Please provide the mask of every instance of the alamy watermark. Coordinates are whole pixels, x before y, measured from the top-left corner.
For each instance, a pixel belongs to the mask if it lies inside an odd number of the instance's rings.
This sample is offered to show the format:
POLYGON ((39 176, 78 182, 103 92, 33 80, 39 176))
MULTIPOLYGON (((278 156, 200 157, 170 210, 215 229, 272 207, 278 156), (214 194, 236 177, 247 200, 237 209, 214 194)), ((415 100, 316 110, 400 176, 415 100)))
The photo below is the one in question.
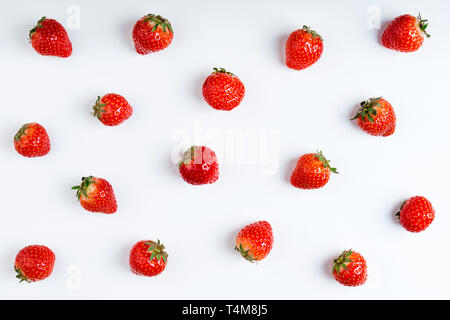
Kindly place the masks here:
POLYGON ((66 25, 69 30, 81 29, 81 8, 77 5, 69 5, 71 6, 67 7, 66 12, 68 16, 66 21, 66 25))
POLYGON ((173 132, 171 139, 175 144, 172 149, 171 156, 172 162, 175 164, 179 162, 183 153, 191 146, 199 146, 203 145, 213 149, 217 156, 220 163, 228 165, 244 165, 257 166, 263 175, 273 175, 277 173, 279 168, 279 130, 270 128, 244 129, 237 129, 233 128, 221 130, 215 129, 204 129, 201 122, 196 121, 191 129, 180 129, 173 132))
POLYGON ((366 10, 366 14, 368 15, 366 21, 366 27, 369 29, 377 29, 377 30, 381 29, 381 8, 377 5, 369 5, 366 10))
POLYGON ((66 279, 66 287, 67 289, 72 291, 80 289, 81 285, 81 268, 75 265, 70 265, 66 270, 68 276, 66 279))

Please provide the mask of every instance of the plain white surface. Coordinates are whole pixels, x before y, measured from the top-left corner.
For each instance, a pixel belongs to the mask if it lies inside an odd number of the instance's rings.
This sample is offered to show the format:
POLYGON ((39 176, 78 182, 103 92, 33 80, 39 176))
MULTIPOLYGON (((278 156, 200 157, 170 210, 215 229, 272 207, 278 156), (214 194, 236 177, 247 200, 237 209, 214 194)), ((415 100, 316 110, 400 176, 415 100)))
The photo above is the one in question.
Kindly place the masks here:
POLYGON ((448 184, 450 177, 447 162, 450 155, 448 139, 450 26, 448 1, 237 1, 28 1, 1 2, 1 10, 9 13, 2 18, 0 57, 2 109, 0 120, 1 197, 0 236, 0 298, 37 298, 230 299, 286 299, 449 298, 450 275, 445 269, 450 262, 447 250, 450 239, 448 184), (378 41, 379 30, 369 28, 367 22, 373 10, 381 10, 382 24, 404 13, 420 14, 429 19, 431 36, 417 53, 404 54, 383 48, 378 41), (80 8, 81 28, 68 31, 74 54, 68 59, 38 56, 27 41, 28 31, 42 15, 56 19, 67 26, 72 4, 80 8), (179 176, 173 155, 192 143, 204 144, 214 149, 222 161, 218 183, 199 187, 187 185, 179 176), (247 94, 239 107, 231 112, 219 112, 207 106, 201 95, 202 82, 215 66, 228 68, 244 82, 247 94), (398 118, 396 134, 388 138, 370 137, 349 120, 361 99, 382 95, 393 104, 398 118), (342 174, 333 176, 327 186, 317 191, 303 191, 292 187, 287 181, 296 159, 304 153, 321 149, 342 174), (147 13, 158 13, 170 19, 175 33, 171 46, 162 52, 141 56, 134 51, 130 34, 135 21, 147 13), (301 72, 288 69, 283 62, 284 43, 290 32, 307 24, 324 37, 324 53, 317 64, 301 72), (18 284, 12 265, 17 251, 28 244, 46 244, 57 254, 53 275, 40 283, 18 284), (90 174, 108 179, 114 188, 120 209, 112 216, 88 213, 80 207, 70 186, 77 185, 82 177, 90 174), (242 226, 264 218, 273 225, 275 241, 271 254, 259 264, 246 263, 233 249, 236 234, 242 226), (137 277, 129 271, 128 252, 137 240, 160 238, 170 254, 167 268, 158 278, 137 277), (436 219, 427 231, 417 235, 403 230, 392 216, 405 197, 424 194, 436 208, 436 219), (363 253, 369 264, 369 276, 367 284, 356 289, 341 286, 330 276, 331 259, 348 247, 363 253), (45 158, 29 159, 19 156, 13 148, 13 136, 21 125, 28 122, 42 123, 50 135, 52 150, 45 158), (89 114, 97 96, 111 92, 123 94, 134 108, 133 116, 118 127, 105 127, 89 114), (256 159, 241 153, 256 149, 256 159))

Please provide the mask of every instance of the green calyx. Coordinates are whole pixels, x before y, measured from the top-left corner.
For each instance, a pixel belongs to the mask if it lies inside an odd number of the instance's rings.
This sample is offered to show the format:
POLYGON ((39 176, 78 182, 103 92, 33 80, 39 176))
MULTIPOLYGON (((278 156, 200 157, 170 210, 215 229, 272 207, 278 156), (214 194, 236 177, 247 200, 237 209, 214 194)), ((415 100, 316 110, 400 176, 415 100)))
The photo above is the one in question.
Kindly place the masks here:
POLYGON ((95 178, 92 176, 88 176, 90 177, 84 177, 83 176, 81 185, 72 187, 71 189, 73 190, 77 190, 76 195, 77 199, 80 200, 80 196, 83 194, 86 197, 88 197, 87 192, 88 187, 93 183, 95 183, 94 180, 95 178))
POLYGON ((426 28, 428 27, 428 20, 426 19, 422 19, 422 16, 421 18, 420 12, 417 18, 419 21, 419 26, 420 28, 429 39, 430 35, 426 32, 426 28))
POLYGON ((93 108, 93 116, 98 117, 96 118, 100 119, 102 118, 102 114, 106 112, 103 108, 106 104, 107 103, 100 103, 100 101, 101 99, 99 95, 98 97, 95 104, 93 108))
POLYGON ((400 213, 404 206, 406 202, 406 200, 404 201, 403 202, 399 210, 395 215, 397 219, 400 219, 400 213))
POLYGON ((32 281, 29 281, 27 277, 23 274, 20 268, 16 267, 14 267, 14 269, 16 272, 17 273, 16 278, 20 280, 19 284, 20 283, 21 283, 25 281, 26 282, 30 283, 32 281))
POLYGON ((192 146, 186 151, 185 151, 181 159, 178 164, 178 167, 181 167, 182 164, 188 165, 192 163, 197 155, 198 155, 198 150, 200 149, 201 152, 201 147, 193 146, 192 146))
POLYGON ((218 68, 214 67, 213 70, 212 74, 218 73, 222 73, 227 74, 232 76, 236 76, 232 73, 225 70, 227 69, 222 68, 218 68))
POLYGON ((159 15, 151 14, 149 14, 145 16, 144 22, 150 21, 149 22, 153 23, 153 27, 151 31, 153 32, 154 31, 160 26, 163 30, 165 33, 167 29, 168 30, 173 33, 173 30, 169 21, 165 18, 159 15))
POLYGON ((235 246, 235 250, 239 252, 243 258, 244 258, 248 261, 252 263, 256 260, 252 255, 250 250, 244 250, 244 249, 242 245, 243 244, 239 244, 239 246, 235 246))
POLYGON ((14 138, 14 139, 17 143, 21 138, 23 136, 27 134, 25 133, 29 126, 29 124, 24 124, 26 125, 23 125, 15 135, 14 138))
POLYGON ((158 238, 157 242, 151 241, 147 242, 143 242, 150 247, 148 247, 147 252, 151 253, 149 260, 151 261, 155 258, 159 261, 161 258, 166 264, 168 255, 164 250, 165 248, 163 244, 162 245, 160 241, 158 238))
POLYGON ((335 270, 338 275, 339 273, 343 267, 346 271, 347 269, 347 264, 353 261, 349 258, 352 254, 352 249, 349 250, 344 250, 340 256, 338 258, 334 259, 334 263, 332 271, 334 274, 335 270))
POLYGON ((310 27, 309 27, 305 25, 304 25, 302 29, 303 30, 305 31, 313 37, 314 40, 317 36, 320 40, 323 40, 321 36, 315 31, 310 29, 310 27))
POLYGON ((331 166, 329 160, 326 159, 322 151, 318 151, 316 155, 315 156, 317 159, 323 163, 324 168, 328 168, 331 172, 338 174, 340 174, 339 173, 336 168, 332 167, 331 166))
POLYGON ((31 42, 32 33, 33 34, 38 28, 42 27, 42 21, 43 23, 46 19, 46 18, 44 15, 40 20, 39 19, 37 23, 29 32, 29 38, 31 42))
POLYGON ((376 98, 371 98, 367 100, 360 103, 360 107, 356 114, 351 120, 353 120, 359 118, 360 118, 362 122, 367 120, 374 124, 374 118, 377 114, 376 106, 381 108, 382 106, 379 102, 382 97, 378 97, 376 98))

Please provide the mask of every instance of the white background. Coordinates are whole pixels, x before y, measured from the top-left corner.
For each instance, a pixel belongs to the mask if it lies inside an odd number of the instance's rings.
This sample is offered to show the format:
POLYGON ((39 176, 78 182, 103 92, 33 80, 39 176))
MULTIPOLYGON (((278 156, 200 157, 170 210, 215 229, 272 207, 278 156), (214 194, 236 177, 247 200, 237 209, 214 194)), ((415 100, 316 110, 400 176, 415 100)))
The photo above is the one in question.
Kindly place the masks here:
POLYGON ((38 298, 229 299, 233 298, 284 299, 450 298, 448 287, 450 283, 448 244, 450 240, 448 144, 450 26, 448 1, 153 1, 28 1, 3 1, 0 49, 2 112, 0 118, 1 203, 0 228, 0 298, 38 298), (405 54, 383 48, 378 41, 379 32, 369 21, 379 8, 382 24, 404 13, 421 14, 430 20, 429 32, 431 36, 418 52, 405 54), (193 143, 204 144, 214 149, 222 161, 218 183, 206 186, 189 186, 179 176, 173 155, 193 143), (207 105, 200 94, 203 81, 215 66, 229 69, 243 80, 247 92, 241 105, 231 112, 218 112, 207 105), (368 136, 349 120, 361 100, 382 95, 393 104, 398 120, 395 135, 386 138, 368 136), (292 187, 287 180, 298 156, 321 148, 340 172, 321 190, 305 191, 292 187), (146 13, 158 13, 170 19, 176 35, 169 49, 144 56, 135 53, 130 35, 135 22, 146 13), (283 64, 286 36, 306 23, 324 37, 324 53, 319 61, 305 71, 292 71, 283 64), (38 56, 28 42, 28 32, 42 15, 54 18, 67 27, 74 53, 69 59, 38 56), (108 179, 114 188, 120 209, 112 216, 88 213, 80 207, 70 186, 79 184, 81 177, 89 174, 108 179), (13 268, 15 255, 23 246, 44 243, 57 254, 53 275, 40 283, 18 284, 13 268), (246 262, 233 250, 234 238, 242 226, 264 218, 273 225, 275 241, 271 254, 257 265, 246 262), (160 238, 170 254, 167 268, 158 278, 137 277, 129 271, 128 253, 137 240, 160 238), (419 234, 408 233, 392 217, 402 200, 414 195, 425 195, 436 208, 436 219, 427 231, 419 234), (362 253, 369 263, 369 280, 363 287, 347 288, 337 283, 330 274, 332 258, 349 247, 362 253), (40 122, 50 134, 52 149, 49 155, 38 159, 22 158, 13 148, 13 136, 23 123, 40 122), (97 96, 111 92, 123 94, 134 108, 134 115, 119 127, 105 127, 89 114, 97 96), (80 8, 81 28, 69 30, 71 6, 80 8), (257 142, 248 139, 240 148, 234 138, 243 132, 257 135, 257 142), (244 150, 257 150, 257 158, 245 160, 244 150), (188 141, 195 131, 201 132, 195 141, 188 141), (271 158, 258 154, 266 149, 271 158))

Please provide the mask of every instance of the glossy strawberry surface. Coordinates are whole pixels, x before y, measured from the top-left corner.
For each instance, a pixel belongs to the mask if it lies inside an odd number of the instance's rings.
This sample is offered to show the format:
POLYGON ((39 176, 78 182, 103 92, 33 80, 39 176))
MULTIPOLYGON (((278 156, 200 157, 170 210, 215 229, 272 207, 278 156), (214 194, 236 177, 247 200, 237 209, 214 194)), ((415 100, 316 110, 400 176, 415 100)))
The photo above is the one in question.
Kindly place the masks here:
POLYGON ((44 127, 37 123, 29 123, 22 126, 19 130, 14 137, 14 145, 17 152, 23 156, 28 157, 40 157, 45 155, 49 153, 50 149, 50 142, 49 137, 44 127))
POLYGON ((98 212, 108 214, 114 214, 117 210, 117 204, 113 189, 111 185, 107 180, 100 178, 91 176, 87 177, 83 177, 81 185, 73 187, 72 189, 77 190, 77 197, 80 202, 81 206, 85 209, 92 212, 98 212))
POLYGON ((381 40, 382 45, 387 48, 403 52, 412 52, 418 50, 422 45, 424 41, 424 37, 430 37, 425 31, 428 25, 428 21, 420 17, 416 17, 406 14, 396 18, 389 23, 382 35, 381 40))
POLYGON ((435 217, 435 211, 432 206, 429 200, 422 196, 414 196, 405 201, 402 205, 399 213, 397 213, 397 216, 401 225, 407 230, 411 232, 420 232, 426 229, 433 221, 435 217))
POLYGON ((396 116, 392 105, 386 100, 380 97, 376 98, 371 98, 366 101, 361 102, 361 106, 353 119, 357 119, 359 127, 369 134, 376 136, 384 136, 384 137, 392 135, 395 131, 396 125, 396 116))
POLYGON ((72 53, 72 45, 67 33, 63 26, 55 20, 42 17, 34 28, 30 31, 29 36, 32 46, 40 55, 48 56, 69 57, 72 53))
POLYGON ((245 94, 245 87, 238 77, 222 68, 214 68, 214 72, 209 76, 206 79, 203 84, 202 91, 205 101, 214 109, 227 111, 232 110, 240 104, 245 94))
POLYGON ((291 175, 290 181, 292 185, 298 188, 305 189, 315 189, 323 187, 329 180, 331 172, 338 173, 336 169, 331 167, 328 160, 324 156, 321 151, 317 153, 309 153, 302 156, 298 160, 295 168, 291 175))
POLYGON ((251 262, 259 261, 266 257, 270 252, 273 246, 274 239, 271 225, 266 221, 259 221, 246 226, 239 232, 236 239, 235 250, 239 252, 245 259, 251 262))
POLYGON ((136 243, 131 250, 129 258, 129 262, 131 270, 134 274, 151 277, 159 274, 166 268, 168 255, 164 250, 166 248, 161 244, 159 240, 157 242, 149 240, 144 240, 136 243))
POLYGON ((323 41, 320 35, 306 26, 302 26, 304 27, 291 33, 286 43, 286 64, 290 69, 301 70, 306 68, 318 61, 322 54, 323 50, 323 41))
POLYGON ((186 151, 178 165, 181 176, 187 182, 194 185, 200 185, 213 183, 217 181, 219 177, 219 166, 217 158, 214 152, 210 148, 203 146, 193 146, 186 151))
POLYGON ((173 38, 173 30, 169 21, 161 16, 152 14, 148 14, 137 21, 133 29, 132 35, 136 51, 142 55, 162 50, 169 46, 173 38))
POLYGON ((114 126, 118 125, 123 122, 131 116, 133 112, 133 108, 132 108, 124 97, 120 95, 111 93, 112 94, 107 94, 102 97, 98 97, 95 105, 93 108, 93 115, 99 119, 104 125, 109 126, 114 126))
POLYGON ((337 281, 345 286, 351 286, 351 287, 363 285, 366 281, 368 276, 367 269, 367 264, 365 260, 361 254, 352 250, 345 250, 339 257, 335 259, 332 271, 333 276, 337 281))
POLYGON ((33 282, 45 279, 52 273, 54 267, 55 259, 55 254, 48 247, 41 245, 30 245, 20 250, 16 256, 15 261, 14 268, 17 273, 16 277, 22 282, 24 281, 29 282, 33 282))

